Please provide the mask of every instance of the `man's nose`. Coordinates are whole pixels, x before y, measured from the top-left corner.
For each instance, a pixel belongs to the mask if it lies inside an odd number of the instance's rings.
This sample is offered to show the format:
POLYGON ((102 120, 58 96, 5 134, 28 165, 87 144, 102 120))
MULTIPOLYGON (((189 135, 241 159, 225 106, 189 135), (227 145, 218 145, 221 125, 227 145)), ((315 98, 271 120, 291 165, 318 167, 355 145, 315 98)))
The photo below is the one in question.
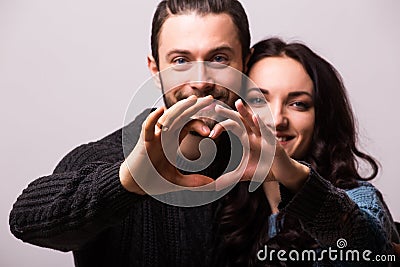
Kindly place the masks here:
POLYGON ((196 65, 194 74, 195 74, 191 82, 190 81, 190 86, 194 89, 206 94, 207 93, 214 88, 214 80, 211 76, 211 72, 208 69, 206 62, 196 62, 196 65))

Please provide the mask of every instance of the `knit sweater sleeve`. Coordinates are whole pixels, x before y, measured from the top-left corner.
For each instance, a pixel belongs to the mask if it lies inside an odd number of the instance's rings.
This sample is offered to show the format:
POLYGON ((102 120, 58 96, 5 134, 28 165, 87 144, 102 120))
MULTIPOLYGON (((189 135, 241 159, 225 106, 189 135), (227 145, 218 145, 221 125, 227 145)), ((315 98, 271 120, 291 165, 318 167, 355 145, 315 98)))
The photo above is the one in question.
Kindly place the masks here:
POLYGON ((300 191, 296 193, 285 208, 286 212, 297 217, 305 230, 318 241, 322 247, 337 247, 337 240, 341 238, 347 240, 347 249, 367 249, 375 253, 379 253, 390 252, 391 246, 390 242, 398 239, 398 233, 396 232, 392 218, 384 203, 380 193, 374 186, 367 182, 360 182, 358 187, 350 190, 342 190, 334 186, 328 181, 324 179, 312 169, 311 169, 309 178, 300 191))
MULTIPOLYGON (((121 129, 99 141, 79 146, 62 159, 52 175, 39 178, 29 184, 16 201, 10 214, 9 220, 11 232, 19 239, 32 244, 64 251, 77 250, 83 246, 109 227, 120 222, 137 201, 139 201, 144 197, 129 192, 122 187, 119 178, 119 169, 123 159, 121 140, 121 129)), ((133 131, 140 131, 141 122, 134 123, 133 131)))

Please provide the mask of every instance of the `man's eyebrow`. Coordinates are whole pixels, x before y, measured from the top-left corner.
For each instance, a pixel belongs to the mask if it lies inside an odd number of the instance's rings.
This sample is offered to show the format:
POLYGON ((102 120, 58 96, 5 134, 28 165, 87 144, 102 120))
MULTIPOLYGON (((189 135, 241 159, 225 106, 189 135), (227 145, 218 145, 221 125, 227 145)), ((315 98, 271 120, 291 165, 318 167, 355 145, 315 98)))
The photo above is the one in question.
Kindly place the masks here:
POLYGON ((189 50, 179 49, 174 49, 170 51, 166 54, 166 58, 167 58, 174 54, 186 55, 190 55, 191 54, 189 50))
MULTIPOLYGON (((293 91, 295 92, 291 92, 287 95, 290 97, 295 97, 303 95, 306 95, 312 98, 312 94, 308 93, 310 92, 304 91, 293 91)), ((247 90, 249 91, 253 91, 253 90, 257 91, 261 91, 261 93, 265 94, 269 94, 269 92, 268 90, 263 88, 258 88, 254 87, 247 90)))
POLYGON ((227 51, 233 53, 234 53, 234 49, 231 46, 227 45, 222 45, 220 46, 215 48, 209 51, 209 54, 213 54, 219 52, 227 51))
MULTIPOLYGON (((231 46, 227 45, 223 45, 216 47, 208 51, 207 54, 214 54, 220 52, 226 51, 232 53, 234 53, 234 49, 231 46)), ((182 49, 173 49, 166 54, 166 58, 168 58, 172 55, 176 54, 183 55, 189 55, 192 53, 188 50, 182 49)))

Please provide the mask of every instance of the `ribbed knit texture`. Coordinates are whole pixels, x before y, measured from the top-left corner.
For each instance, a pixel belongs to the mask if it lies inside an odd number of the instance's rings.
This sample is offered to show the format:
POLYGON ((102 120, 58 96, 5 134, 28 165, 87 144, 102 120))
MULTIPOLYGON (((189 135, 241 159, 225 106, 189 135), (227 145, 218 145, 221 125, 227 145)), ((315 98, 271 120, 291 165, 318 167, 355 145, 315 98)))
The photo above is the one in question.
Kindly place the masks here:
MULTIPOLYGON (((194 208, 185 208, 166 205, 148 196, 139 196, 125 190, 119 180, 119 166, 124 159, 122 145, 123 133, 121 129, 98 141, 79 146, 67 155, 58 165, 53 174, 33 181, 18 198, 11 211, 9 220, 11 232, 19 239, 40 246, 63 251, 73 251, 76 265, 81 267, 170 266, 210 266, 213 252, 215 236, 215 212, 218 202, 194 208)), ((367 247, 384 250, 388 245, 388 240, 394 236, 391 229, 392 219, 378 196, 376 189, 368 183, 361 183, 360 187, 346 192, 337 189, 312 171, 309 178, 301 191, 294 195, 286 194, 283 187, 282 197, 287 204, 283 210, 299 217, 306 230, 324 246, 333 245, 338 237, 346 238, 352 247, 367 247)), ((129 132, 129 142, 125 150, 130 151, 137 141, 140 133, 142 124, 150 110, 146 110, 135 121, 128 125, 124 133, 129 132)), ((203 174, 216 178, 227 166, 223 159, 229 159, 230 153, 217 154, 217 161, 203 174)), ((222 143, 222 147, 229 147, 222 143)))
MULTIPOLYGON (((391 242, 399 243, 399 235, 389 211, 384 203, 380 192, 371 184, 367 182, 359 182, 359 186, 353 189, 347 190, 342 190, 335 187, 328 181, 320 177, 311 167, 308 179, 300 191, 296 194, 292 194, 285 188, 281 185, 281 191, 287 205, 281 211, 299 218, 301 225, 310 235, 316 239, 322 248, 326 248, 338 249, 337 242, 339 238, 345 239, 348 243, 344 249, 357 250, 361 252, 365 250, 372 250, 372 255, 393 254, 391 242)), ((375 263, 371 266, 387 266, 387 262, 379 264, 375 263)), ((341 263, 334 266, 353 266, 341 263)), ((356 262, 352 264, 358 266, 356 262)), ((321 266, 316 263, 315 266, 321 266)), ((272 228, 271 232, 275 232, 272 228)))
MULTIPOLYGON (((16 201, 10 215, 10 230, 18 238, 28 243, 63 251, 73 251, 76 266, 116 267, 131 266, 209 266, 211 257, 209 256, 213 238, 214 204, 191 208, 182 208, 164 204, 148 196, 141 196, 125 191, 119 180, 119 168, 124 159, 122 144, 122 135, 124 135, 124 152, 131 150, 137 141, 140 134, 142 123, 151 110, 146 110, 123 131, 121 129, 98 141, 79 146, 68 154, 58 165, 52 175, 40 178, 29 184, 16 201)), ((213 164, 205 173, 215 177, 226 165, 219 160, 219 164, 213 164)), ((218 157, 220 159, 225 157, 222 152, 218 157)))

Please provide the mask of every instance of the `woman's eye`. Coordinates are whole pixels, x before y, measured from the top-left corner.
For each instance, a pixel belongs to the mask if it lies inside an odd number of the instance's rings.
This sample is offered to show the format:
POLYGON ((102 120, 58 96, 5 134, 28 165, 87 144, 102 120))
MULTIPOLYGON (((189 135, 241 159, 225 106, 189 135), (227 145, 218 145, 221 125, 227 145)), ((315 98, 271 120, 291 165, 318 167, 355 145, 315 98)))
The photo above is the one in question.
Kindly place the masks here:
POLYGON ((265 104, 267 103, 265 99, 266 98, 260 97, 255 97, 247 99, 247 103, 249 103, 251 105, 258 105, 265 104))
POLYGON ((301 110, 307 110, 309 107, 309 105, 305 103, 300 101, 295 101, 297 102, 293 102, 291 105, 301 110))

